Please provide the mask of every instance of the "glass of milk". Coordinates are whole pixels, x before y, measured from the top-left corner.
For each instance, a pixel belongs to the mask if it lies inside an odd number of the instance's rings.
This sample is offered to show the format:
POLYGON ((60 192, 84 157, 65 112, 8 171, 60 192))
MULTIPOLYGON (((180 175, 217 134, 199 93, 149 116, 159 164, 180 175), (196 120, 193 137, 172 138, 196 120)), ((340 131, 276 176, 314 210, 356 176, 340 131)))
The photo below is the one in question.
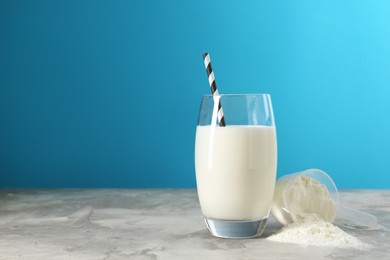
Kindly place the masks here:
POLYGON ((205 95, 202 99, 196 133, 195 150, 195 166, 198 195, 206 226, 214 236, 228 238, 248 238, 260 236, 264 229, 272 203, 276 178, 277 156, 277 140, 270 94, 233 94, 231 95, 205 95), (218 121, 218 105, 220 101, 227 126, 219 126, 218 121))

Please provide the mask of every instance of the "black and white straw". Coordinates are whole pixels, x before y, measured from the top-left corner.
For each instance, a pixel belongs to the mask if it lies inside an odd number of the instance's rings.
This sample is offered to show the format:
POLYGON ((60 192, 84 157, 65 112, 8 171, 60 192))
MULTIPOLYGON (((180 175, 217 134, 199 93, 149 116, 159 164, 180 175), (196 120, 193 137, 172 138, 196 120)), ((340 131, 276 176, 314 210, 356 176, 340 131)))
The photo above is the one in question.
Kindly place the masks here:
MULTIPOLYGON (((215 80, 214 72, 213 72, 211 63, 210 56, 208 53, 204 53, 203 55, 204 63, 206 70, 208 78, 209 83, 211 90, 213 96, 219 95, 215 80)), ((226 125, 222 108, 220 100, 218 100, 218 121, 220 126, 226 126, 226 125)))

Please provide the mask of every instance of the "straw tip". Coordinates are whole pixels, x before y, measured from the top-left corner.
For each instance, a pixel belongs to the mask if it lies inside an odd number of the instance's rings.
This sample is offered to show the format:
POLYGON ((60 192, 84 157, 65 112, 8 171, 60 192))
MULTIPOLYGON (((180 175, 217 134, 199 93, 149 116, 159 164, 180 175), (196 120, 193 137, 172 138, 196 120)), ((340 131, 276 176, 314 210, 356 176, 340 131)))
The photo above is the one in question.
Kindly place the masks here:
POLYGON ((205 52, 207 53, 203 53, 203 58, 206 58, 207 55, 208 57, 209 53, 205 52))

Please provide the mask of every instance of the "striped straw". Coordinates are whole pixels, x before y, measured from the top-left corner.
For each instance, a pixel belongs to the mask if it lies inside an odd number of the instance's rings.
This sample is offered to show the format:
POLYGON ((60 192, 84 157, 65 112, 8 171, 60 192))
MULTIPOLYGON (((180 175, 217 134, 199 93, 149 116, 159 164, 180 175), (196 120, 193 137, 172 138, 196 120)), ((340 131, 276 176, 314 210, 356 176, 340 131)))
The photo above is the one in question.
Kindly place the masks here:
MULTIPOLYGON (((208 53, 204 53, 203 55, 204 63, 208 77, 208 80, 210 85, 211 91, 213 96, 219 95, 215 80, 214 72, 213 72, 211 63, 210 56, 208 53)), ((222 127, 226 126, 226 125, 222 108, 220 100, 218 102, 218 117, 219 125, 222 127)))

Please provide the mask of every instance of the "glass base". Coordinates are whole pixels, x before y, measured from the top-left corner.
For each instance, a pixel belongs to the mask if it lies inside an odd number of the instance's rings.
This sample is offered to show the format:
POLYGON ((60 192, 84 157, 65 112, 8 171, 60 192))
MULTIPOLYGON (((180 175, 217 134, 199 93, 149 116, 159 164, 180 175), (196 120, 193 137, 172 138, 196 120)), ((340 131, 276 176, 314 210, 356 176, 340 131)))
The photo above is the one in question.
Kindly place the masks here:
POLYGON ((260 236, 263 232, 267 221, 267 217, 261 220, 247 221, 236 221, 224 220, 212 219, 204 218, 205 223, 211 234, 217 237, 226 238, 252 238, 260 236))

